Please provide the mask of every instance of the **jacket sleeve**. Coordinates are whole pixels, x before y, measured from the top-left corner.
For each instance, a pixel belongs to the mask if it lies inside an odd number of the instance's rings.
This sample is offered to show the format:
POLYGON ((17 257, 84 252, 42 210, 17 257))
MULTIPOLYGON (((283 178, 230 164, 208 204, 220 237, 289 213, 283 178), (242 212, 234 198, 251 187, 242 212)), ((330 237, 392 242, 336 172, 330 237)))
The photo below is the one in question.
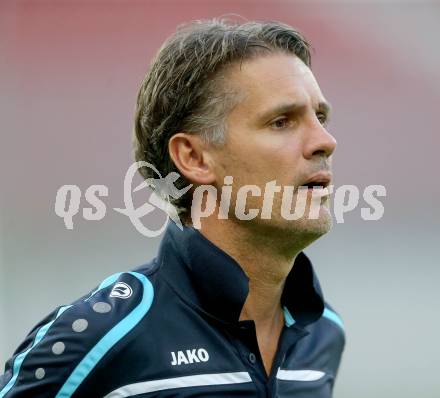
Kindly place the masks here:
POLYGON ((106 387, 93 379, 93 372, 97 365, 105 366, 106 354, 118 344, 140 321, 150 308, 153 298, 153 290, 150 282, 144 275, 134 272, 128 272, 114 275, 108 278, 93 292, 70 305, 59 307, 36 326, 17 349, 11 359, 6 363, 5 372, 0 378, 0 398, 31 398, 54 397, 58 398, 102 396, 106 387))

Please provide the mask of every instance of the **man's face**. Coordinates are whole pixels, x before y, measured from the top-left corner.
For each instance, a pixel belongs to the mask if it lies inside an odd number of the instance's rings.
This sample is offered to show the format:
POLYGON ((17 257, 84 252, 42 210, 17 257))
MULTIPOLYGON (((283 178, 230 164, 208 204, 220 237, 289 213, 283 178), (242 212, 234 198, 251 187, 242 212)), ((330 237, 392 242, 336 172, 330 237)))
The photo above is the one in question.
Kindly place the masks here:
MULTIPOLYGON (((328 105, 311 71, 297 56, 280 53, 274 53, 257 57, 241 64, 231 67, 229 76, 233 88, 243 96, 243 100, 232 110, 227 119, 227 127, 225 145, 214 151, 215 167, 218 187, 222 186, 224 176, 233 176, 232 210, 233 209, 238 189, 244 185, 257 185, 262 191, 261 197, 247 195, 247 209, 261 209, 263 204, 263 195, 266 182, 276 180, 282 191, 275 194, 271 219, 263 219, 259 216, 252 221, 242 221, 251 226, 293 232, 295 236, 310 236, 311 241, 329 230, 331 226, 331 218, 328 199, 322 199, 318 218, 311 220, 307 218, 312 195, 308 193, 308 203, 305 216, 295 221, 287 221, 281 215, 283 187, 292 185, 296 188, 306 183, 315 175, 321 171, 328 174, 330 170, 331 156, 336 146, 336 141, 328 132, 325 127, 328 116, 328 105)), ((293 196, 292 209, 293 213, 297 194, 293 196)))

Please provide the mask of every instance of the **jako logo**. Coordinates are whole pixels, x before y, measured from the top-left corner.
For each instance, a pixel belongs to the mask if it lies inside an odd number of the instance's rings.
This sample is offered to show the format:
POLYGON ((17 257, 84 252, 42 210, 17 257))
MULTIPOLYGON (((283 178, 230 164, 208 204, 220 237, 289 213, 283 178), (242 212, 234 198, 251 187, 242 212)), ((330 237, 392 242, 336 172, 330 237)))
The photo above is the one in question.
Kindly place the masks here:
POLYGON ((129 298, 132 294, 132 289, 130 286, 123 282, 118 282, 113 288, 110 294, 110 297, 120 298, 125 299, 129 298))
POLYGON ((208 351, 203 348, 198 349, 186 350, 186 352, 182 351, 173 352, 171 352, 172 359, 171 364, 173 366, 184 364, 189 364, 202 362, 206 362, 209 360, 209 356, 208 351))

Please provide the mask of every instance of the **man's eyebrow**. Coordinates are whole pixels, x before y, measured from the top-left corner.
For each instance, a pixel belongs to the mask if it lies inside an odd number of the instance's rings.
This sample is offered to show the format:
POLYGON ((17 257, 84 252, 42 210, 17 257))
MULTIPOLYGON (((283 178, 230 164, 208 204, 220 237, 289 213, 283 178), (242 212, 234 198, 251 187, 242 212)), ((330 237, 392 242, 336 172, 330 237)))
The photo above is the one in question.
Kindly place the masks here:
POLYGON ((330 103, 325 101, 321 101, 323 102, 319 102, 317 110, 326 113, 328 116, 332 111, 332 107, 330 103))
MULTIPOLYGON (((266 121, 278 115, 289 113, 295 113, 305 109, 307 105, 300 103, 285 103, 287 104, 282 104, 274 107, 264 112, 259 115, 258 119, 262 121, 266 121)), ((327 115, 331 113, 332 106, 326 101, 322 101, 318 103, 316 111, 323 112, 327 114, 327 115)))

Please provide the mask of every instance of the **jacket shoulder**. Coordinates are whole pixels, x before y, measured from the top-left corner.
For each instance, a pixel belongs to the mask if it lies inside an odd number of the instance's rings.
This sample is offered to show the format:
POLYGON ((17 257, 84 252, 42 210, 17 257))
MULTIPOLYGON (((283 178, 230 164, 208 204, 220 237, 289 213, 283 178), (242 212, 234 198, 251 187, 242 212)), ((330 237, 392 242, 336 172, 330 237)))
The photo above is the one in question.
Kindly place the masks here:
POLYGON ((310 335, 305 338, 314 348, 313 349, 324 370, 336 377, 340 364, 345 346, 346 341, 345 326, 339 314, 326 301, 323 313, 320 319, 309 327, 310 335))
POLYGON ((120 343, 125 337, 148 313, 154 298, 154 289, 149 277, 143 271, 155 271, 152 264, 131 272, 117 273, 105 279, 95 290, 71 304, 59 307, 45 318, 33 329, 6 364, 5 372, 0 378, 0 398, 39 397, 61 397, 65 398, 73 396, 79 387, 90 396, 100 396, 99 386, 93 383, 86 384, 95 368, 105 362, 107 353, 120 343))
POLYGON ((326 302, 324 308, 324 309, 321 320, 329 325, 331 325, 335 330, 341 334, 345 341, 345 326, 343 321, 340 315, 330 304, 326 302))

